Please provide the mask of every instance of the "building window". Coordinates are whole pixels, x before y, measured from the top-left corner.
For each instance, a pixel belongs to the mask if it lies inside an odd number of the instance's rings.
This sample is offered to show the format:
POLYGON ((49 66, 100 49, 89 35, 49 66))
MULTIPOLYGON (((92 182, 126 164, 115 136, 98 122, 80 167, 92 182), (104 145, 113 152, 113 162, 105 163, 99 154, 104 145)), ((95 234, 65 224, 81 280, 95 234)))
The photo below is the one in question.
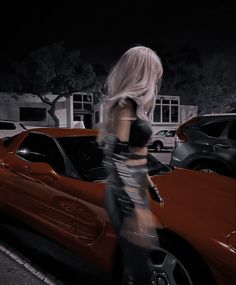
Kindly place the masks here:
POLYGON ((162 122, 167 122, 171 121, 169 120, 170 112, 169 113, 170 110, 169 105, 163 105, 162 108, 162 122))
POLYGON ((178 123, 178 106, 173 106, 172 104, 171 109, 171 122, 176 123, 178 123))
POLYGON ((153 122, 156 123, 179 123, 179 113, 180 101, 178 97, 164 96, 157 96, 155 109, 154 112, 153 122))
POLYGON ((73 120, 76 121, 84 121, 84 123, 86 128, 91 128, 92 121, 91 120, 92 116, 91 115, 93 111, 93 94, 89 94, 85 92, 77 92, 72 95, 73 97, 73 120))
POLYGON ((46 108, 41 108, 23 107, 18 108, 20 109, 20 121, 45 121, 46 119, 46 108))
POLYGON ((99 123, 100 119, 99 121, 99 111, 96 111, 95 114, 95 124, 99 123))
POLYGON ((160 109, 161 111, 160 105, 156 105, 155 109, 154 110, 154 117, 153 121, 156 122, 161 122, 161 115, 160 117, 161 112, 160 109))
POLYGON ((87 111, 92 112, 93 101, 93 97, 92 94, 89 94, 81 92, 80 94, 75 93, 74 95, 73 93, 73 104, 74 112, 76 112, 80 111, 85 112, 87 111))
POLYGON ((75 103, 73 103, 74 109, 82 109, 82 104, 80 103, 73 102, 75 103))
POLYGON ((82 102, 82 95, 76 94, 73 95, 73 100, 76 101, 82 102))

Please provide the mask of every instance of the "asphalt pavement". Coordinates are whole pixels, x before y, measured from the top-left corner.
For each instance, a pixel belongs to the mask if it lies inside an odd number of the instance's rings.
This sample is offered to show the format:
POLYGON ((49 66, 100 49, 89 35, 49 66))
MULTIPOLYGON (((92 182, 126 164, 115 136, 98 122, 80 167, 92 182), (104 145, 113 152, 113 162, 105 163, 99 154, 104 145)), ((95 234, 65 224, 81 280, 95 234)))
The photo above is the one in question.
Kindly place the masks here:
POLYGON ((26 285, 31 284, 68 285, 72 285, 76 284, 81 285, 114 285, 115 283, 109 276, 91 264, 86 262, 76 254, 68 250, 57 243, 15 220, 7 216, 0 215, 0 285, 26 285))
POLYGON ((169 164, 170 163, 171 155, 171 151, 169 150, 164 150, 161 152, 150 152, 151 154, 163 163, 165 164, 169 164))
POLYGON ((34 266, 28 262, 25 258, 16 253, 15 250, 10 250, 8 246, 7 246, 1 242, 0 245, 0 285, 16 285, 14 284, 21 285, 43 285, 48 284, 53 285, 56 284, 42 272, 34 266))

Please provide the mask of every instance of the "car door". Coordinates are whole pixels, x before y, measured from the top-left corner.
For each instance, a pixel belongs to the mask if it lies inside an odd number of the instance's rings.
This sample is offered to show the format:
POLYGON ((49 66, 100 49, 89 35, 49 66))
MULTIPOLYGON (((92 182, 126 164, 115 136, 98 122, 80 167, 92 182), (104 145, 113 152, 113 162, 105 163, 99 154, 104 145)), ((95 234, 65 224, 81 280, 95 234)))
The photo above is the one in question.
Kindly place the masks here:
POLYGON ((227 166, 229 168, 230 174, 234 177, 236 177, 236 120, 232 120, 234 121, 230 121, 220 139, 221 140, 214 144, 214 151, 227 166))
POLYGON ((175 141, 175 135, 176 131, 175 130, 171 130, 167 132, 165 136, 165 147, 170 147, 170 148, 174 147, 175 141))
POLYGON ((18 194, 24 197, 24 201, 20 201, 22 211, 29 211, 33 215, 35 219, 44 223, 45 228, 50 228, 51 231, 69 238, 73 238, 75 233, 75 216, 77 204, 77 199, 70 193, 66 193, 63 186, 65 182, 62 177, 65 173, 65 163, 64 158, 54 139, 44 134, 34 133, 29 133, 17 149, 15 154, 8 162, 9 166, 17 173, 26 179, 30 180, 35 182, 35 186, 31 188, 24 188, 18 194))
POLYGON ((63 177, 66 182, 68 188, 67 191, 74 192, 78 199, 76 214, 76 241, 84 246, 95 243, 103 233, 108 223, 110 223, 104 208, 104 200, 105 184, 101 180, 105 180, 103 161, 102 163, 103 155, 96 142, 96 137, 92 136, 75 136, 71 137, 59 138, 58 140, 71 164, 76 171, 78 176, 77 179, 68 177, 63 177))

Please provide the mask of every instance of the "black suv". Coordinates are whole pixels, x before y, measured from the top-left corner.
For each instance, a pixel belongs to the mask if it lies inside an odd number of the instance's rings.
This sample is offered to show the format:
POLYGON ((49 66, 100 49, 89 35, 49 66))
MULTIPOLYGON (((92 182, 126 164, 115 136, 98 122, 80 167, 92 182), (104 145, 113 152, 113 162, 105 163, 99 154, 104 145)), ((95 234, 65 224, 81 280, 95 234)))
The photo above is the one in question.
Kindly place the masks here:
POLYGON ((174 166, 205 171, 211 173, 216 173, 229 176, 236 178, 236 113, 230 113, 226 114, 212 114, 195 117, 182 124, 177 130, 176 135, 175 148, 172 153, 170 164, 174 166))

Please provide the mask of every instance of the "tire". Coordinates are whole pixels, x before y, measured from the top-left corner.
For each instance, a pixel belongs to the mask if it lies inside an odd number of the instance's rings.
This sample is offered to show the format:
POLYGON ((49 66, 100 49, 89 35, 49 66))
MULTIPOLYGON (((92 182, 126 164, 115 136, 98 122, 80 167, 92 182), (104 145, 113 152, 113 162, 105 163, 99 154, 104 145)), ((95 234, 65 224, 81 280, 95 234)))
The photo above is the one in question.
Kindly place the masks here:
POLYGON ((150 284, 157 285, 162 284, 175 285, 179 284, 184 285, 201 285, 205 284, 212 285, 216 285, 216 284, 210 272, 203 261, 191 247, 180 239, 170 238, 168 236, 160 237, 161 248, 160 246, 152 250, 151 255, 152 269, 150 279, 150 284))
MULTIPOLYGON (((187 244, 180 239, 175 237, 165 236, 159 235, 160 241, 160 247, 156 247, 151 250, 149 265, 150 276, 148 285, 158 285, 162 284, 167 285, 216 285, 214 278, 202 259, 198 255, 192 247, 187 244)), ((122 259, 122 255, 121 250, 119 250, 116 261, 115 271, 113 271, 113 275, 115 283, 113 284, 121 284, 124 270, 122 259)))
POLYGON ((157 141, 153 143, 153 147, 156 152, 161 152, 161 151, 163 147, 161 142, 157 141))
POLYGON ((212 173, 224 175, 227 175, 227 171, 220 165, 214 164, 213 166, 213 163, 209 162, 210 163, 206 162, 201 162, 203 163, 196 164, 196 165, 192 167, 192 169, 197 170, 208 173, 212 173))

